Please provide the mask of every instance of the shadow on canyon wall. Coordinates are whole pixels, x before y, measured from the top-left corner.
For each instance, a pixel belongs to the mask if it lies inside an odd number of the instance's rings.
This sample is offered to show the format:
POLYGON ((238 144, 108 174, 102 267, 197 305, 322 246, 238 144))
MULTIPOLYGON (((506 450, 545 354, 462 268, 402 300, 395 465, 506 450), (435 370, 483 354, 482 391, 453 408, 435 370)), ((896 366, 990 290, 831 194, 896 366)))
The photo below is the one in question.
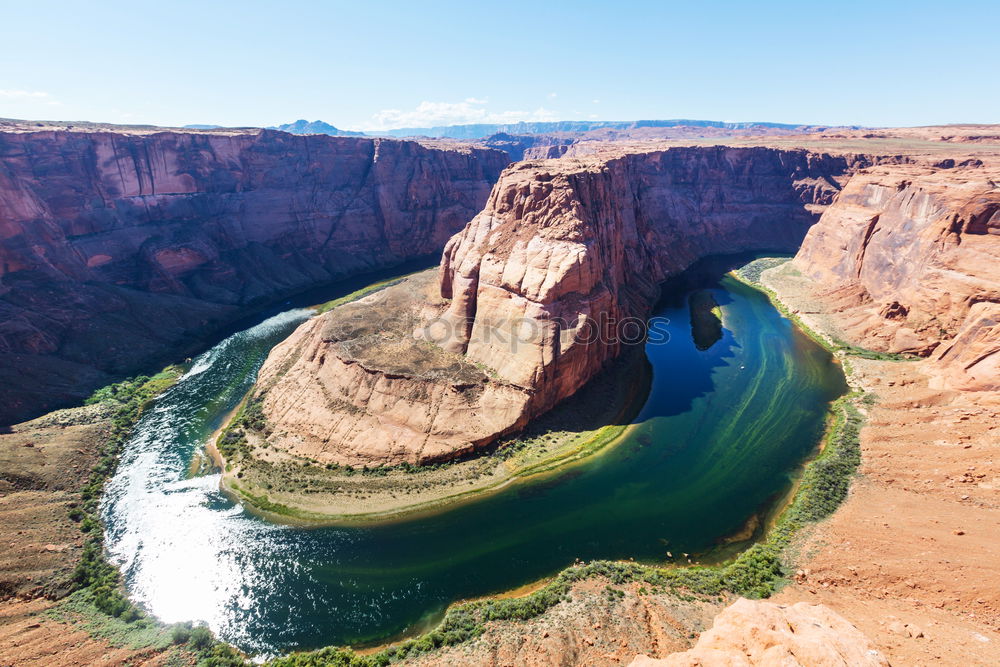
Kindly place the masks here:
POLYGON ((295 293, 439 252, 445 242, 482 208, 493 185, 510 159, 502 152, 486 149, 440 149, 410 141, 293 135, 271 131, 234 135, 163 132, 149 135, 39 131, 0 135, 0 424, 18 421, 82 399, 99 385, 188 356, 232 322, 295 293))

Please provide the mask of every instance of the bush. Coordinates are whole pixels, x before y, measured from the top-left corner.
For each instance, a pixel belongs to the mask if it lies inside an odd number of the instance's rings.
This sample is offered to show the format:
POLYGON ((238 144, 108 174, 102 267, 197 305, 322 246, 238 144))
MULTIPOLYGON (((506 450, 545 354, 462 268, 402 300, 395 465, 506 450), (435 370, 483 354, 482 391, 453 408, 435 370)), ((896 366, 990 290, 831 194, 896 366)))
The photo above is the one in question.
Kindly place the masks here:
POLYGON ((146 616, 125 597, 118 571, 104 559, 102 526, 99 516, 99 501, 106 481, 115 470, 120 452, 142 412, 154 397, 173 384, 182 372, 179 367, 169 367, 153 377, 141 376, 110 385, 95 392, 85 403, 114 403, 117 408, 111 420, 111 431, 101 450, 101 457, 91 471, 88 481, 80 491, 82 505, 71 507, 68 514, 72 521, 79 523, 81 532, 87 535, 82 554, 72 577, 75 590, 87 588, 92 592, 94 605, 101 612, 129 623, 141 622, 146 616))
POLYGON ((190 623, 181 623, 174 626, 171 632, 171 641, 175 644, 187 644, 191 637, 192 628, 190 623))
POLYGON ((204 626, 198 626, 190 630, 188 644, 195 649, 200 650, 204 650, 210 648, 215 642, 214 638, 208 627, 204 626))

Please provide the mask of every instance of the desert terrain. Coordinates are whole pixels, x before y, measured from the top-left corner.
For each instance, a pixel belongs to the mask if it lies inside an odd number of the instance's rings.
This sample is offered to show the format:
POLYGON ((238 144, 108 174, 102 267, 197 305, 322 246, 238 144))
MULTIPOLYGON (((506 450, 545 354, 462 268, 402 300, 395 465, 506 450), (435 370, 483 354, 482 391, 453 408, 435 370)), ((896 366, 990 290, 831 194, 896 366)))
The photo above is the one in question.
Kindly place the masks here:
MULTIPOLYGON (((722 183, 733 160, 759 165, 803 160, 780 199, 782 210, 810 211, 795 222, 807 241, 775 226, 771 237, 799 251, 795 260, 764 272, 760 282, 790 314, 836 349, 853 386, 873 397, 860 435, 861 465, 843 504, 833 515, 801 533, 783 555, 786 581, 759 612, 762 625, 816 619, 848 638, 840 657, 860 648, 873 664, 993 664, 1000 652, 1000 461, 1000 391, 996 371, 1000 334, 996 320, 998 244, 997 167, 1000 163, 1000 132, 995 125, 864 130, 834 129, 809 135, 707 138, 708 145, 726 144, 708 170, 722 183), (902 231, 919 229, 907 238, 905 261, 896 261, 902 231)), ((565 146, 564 158, 515 164, 487 200, 482 167, 471 169, 452 153, 404 155, 457 171, 465 189, 449 203, 431 202, 434 232, 422 239, 421 252, 447 236, 474 204, 487 206, 446 248, 440 275, 450 310, 469 314, 468 300, 477 297, 472 319, 534 313, 535 305, 575 313, 582 293, 590 306, 640 314, 648 308, 658 282, 706 252, 745 249, 740 238, 707 235, 705 248, 683 248, 675 265, 656 260, 670 239, 621 232, 623 179, 654 174, 671 154, 702 161, 702 140, 627 139, 619 143, 582 140, 565 146), (577 215, 603 203, 606 208, 593 219, 617 221, 581 246, 630 249, 628 256, 573 254, 589 219, 577 215), (623 268, 643 269, 640 281, 623 268)), ((85 540, 72 512, 109 432, 112 413, 99 403, 13 425, 0 434, 0 526, 9 546, 0 562, 0 664, 183 664, 196 659, 154 627, 140 640, 102 627, 64 602, 85 540)), ((686 599, 633 582, 614 584, 597 577, 575 583, 565 601, 526 621, 489 621, 480 637, 410 659, 419 664, 651 664, 640 656, 686 664, 709 664, 698 650, 731 650, 755 664, 764 649, 748 638, 756 633, 754 616, 728 611, 703 647, 697 640, 736 597, 693 595, 686 599)), ((618 352, 609 348, 590 360, 531 351, 530 361, 466 340, 448 352, 481 364, 513 386, 532 389, 530 419, 536 419, 589 381, 618 352)), ((495 470, 466 472, 476 461, 425 474, 439 490, 410 489, 416 502, 431 502, 454 489, 497 482, 495 470)), ((400 474, 400 486, 358 486, 344 504, 319 508, 325 513, 385 511, 409 479, 400 474)), ((226 286, 232 278, 186 256, 168 267, 175 279, 166 291, 193 295, 210 280, 226 286)), ((308 416, 281 423, 301 394, 269 405, 270 417, 281 429, 308 429, 308 416)), ((810 645, 774 639, 793 658, 825 642, 821 632, 810 645)), ((520 411, 491 432, 497 439, 524 426, 520 411)), ((724 231, 733 212, 722 207, 705 218, 724 231)), ((242 299, 213 301, 205 320, 242 299)), ((406 170, 388 179, 403 188, 412 178, 406 170)), ((299 338, 328 341, 306 325, 299 338)), ((65 359, 44 344, 35 351, 65 359)), ((488 153, 490 170, 504 160, 488 153)), ((429 399, 409 394, 412 405, 429 399)), ((404 211, 397 232, 410 222, 404 211)), ((304 370, 295 382, 309 383, 304 370)), ((401 420, 414 425, 413 411, 401 420)))

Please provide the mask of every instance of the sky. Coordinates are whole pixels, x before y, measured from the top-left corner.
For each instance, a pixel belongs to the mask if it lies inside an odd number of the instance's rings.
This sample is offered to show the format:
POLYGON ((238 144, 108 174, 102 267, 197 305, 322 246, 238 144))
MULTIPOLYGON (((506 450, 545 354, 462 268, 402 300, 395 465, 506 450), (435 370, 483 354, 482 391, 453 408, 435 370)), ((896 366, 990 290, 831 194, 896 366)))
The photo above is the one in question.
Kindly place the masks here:
POLYGON ((0 0, 4 29, 0 47, 0 117, 165 125, 269 126, 305 118, 357 130, 523 120, 626 120, 679 118, 875 126, 904 126, 966 122, 1000 123, 1000 1, 850 0, 840 2, 778 1, 603 2, 548 0, 484 2, 275 2, 202 0, 198 2, 0 0))

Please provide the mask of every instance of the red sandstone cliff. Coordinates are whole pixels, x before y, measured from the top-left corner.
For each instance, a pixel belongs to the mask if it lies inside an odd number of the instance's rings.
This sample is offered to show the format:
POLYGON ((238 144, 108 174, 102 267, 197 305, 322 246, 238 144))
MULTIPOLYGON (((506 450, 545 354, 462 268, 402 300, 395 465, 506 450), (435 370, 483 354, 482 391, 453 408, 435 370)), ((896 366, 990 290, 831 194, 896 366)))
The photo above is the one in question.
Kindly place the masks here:
POLYGON ((455 323, 456 337, 445 346, 493 369, 508 382, 533 389, 535 415, 576 391, 621 349, 613 332, 600 324, 602 341, 592 345, 579 342, 594 324, 645 315, 661 281, 706 255, 747 250, 794 248, 815 219, 812 206, 829 204, 848 166, 844 160, 792 151, 712 148, 632 154, 609 160, 571 160, 516 165, 506 171, 482 213, 447 244, 441 266, 442 295, 453 300, 446 316, 455 323), (487 332, 498 330, 526 339, 513 347, 487 332))
MULTIPOLYGON (((484 208, 446 247, 440 269, 440 304, 419 294, 408 309, 445 320, 428 329, 415 326, 392 339, 393 358, 414 356, 431 341, 450 363, 486 369, 464 396, 460 418, 454 408, 465 385, 448 376, 401 372, 394 364, 369 356, 360 375, 351 349, 364 337, 331 334, 338 319, 363 317, 364 304, 327 314, 274 351, 261 371, 262 387, 271 386, 263 404, 283 447, 324 462, 389 464, 447 458, 494 440, 573 394, 623 349, 613 324, 629 317, 644 317, 657 295, 660 282, 707 255, 759 249, 794 250, 822 208, 830 203, 858 159, 763 148, 677 148, 608 158, 518 163, 505 171, 484 208), (357 436, 365 424, 363 444, 357 436)), ((390 290, 396 300, 406 285, 390 290)))
POLYGON ((114 375, 168 358, 252 305, 322 283, 435 252, 480 209, 508 157, 497 151, 474 149, 443 150, 408 141, 292 135, 271 131, 237 134, 163 132, 150 134, 45 131, 0 134, 0 424, 81 396, 114 375))
POLYGON ((826 287, 823 298, 835 304, 842 314, 845 332, 852 340, 877 350, 929 356, 941 363, 942 383, 957 389, 1000 389, 1000 230, 1000 172, 993 168, 938 169, 910 166, 872 168, 854 176, 839 197, 807 235, 794 261, 797 268, 826 287))

